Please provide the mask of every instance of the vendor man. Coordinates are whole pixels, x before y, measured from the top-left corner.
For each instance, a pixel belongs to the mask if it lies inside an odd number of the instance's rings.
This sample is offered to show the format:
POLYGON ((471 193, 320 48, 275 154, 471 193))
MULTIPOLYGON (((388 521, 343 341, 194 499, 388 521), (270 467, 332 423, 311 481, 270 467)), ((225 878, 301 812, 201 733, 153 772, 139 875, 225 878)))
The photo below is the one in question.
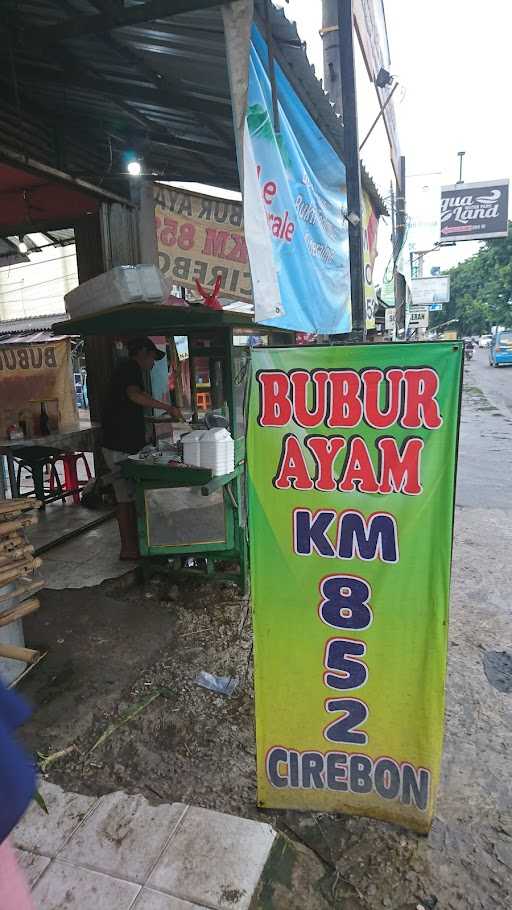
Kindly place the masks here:
POLYGON ((113 475, 113 484, 117 500, 117 517, 121 542, 120 560, 139 559, 134 485, 122 476, 120 462, 143 449, 146 443, 144 408, 161 408, 177 420, 183 420, 181 411, 170 403, 153 399, 144 389, 143 370, 151 370, 155 362, 167 356, 147 336, 129 340, 126 345, 130 357, 118 365, 113 374, 108 402, 103 415, 103 452, 105 460, 113 475))

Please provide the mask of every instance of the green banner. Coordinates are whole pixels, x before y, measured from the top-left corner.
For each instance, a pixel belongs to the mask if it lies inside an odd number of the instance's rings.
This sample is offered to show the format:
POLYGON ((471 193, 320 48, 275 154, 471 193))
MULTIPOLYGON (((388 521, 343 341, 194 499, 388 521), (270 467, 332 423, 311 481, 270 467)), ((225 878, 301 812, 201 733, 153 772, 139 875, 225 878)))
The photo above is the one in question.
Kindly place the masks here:
POLYGON ((462 345, 452 343, 253 349, 248 440, 250 543, 255 652, 256 725, 259 806, 354 813, 386 819, 425 833, 430 828, 441 763, 454 492, 462 365, 462 345))

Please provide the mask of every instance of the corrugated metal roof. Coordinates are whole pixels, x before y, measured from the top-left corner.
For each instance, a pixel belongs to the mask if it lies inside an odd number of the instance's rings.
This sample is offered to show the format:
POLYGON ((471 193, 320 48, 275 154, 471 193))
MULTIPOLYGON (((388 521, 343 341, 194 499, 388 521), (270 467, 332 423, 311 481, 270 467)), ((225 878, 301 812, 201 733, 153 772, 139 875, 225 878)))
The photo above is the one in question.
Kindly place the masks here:
POLYGON ((15 345, 41 343, 46 343, 50 341, 54 342, 69 337, 66 335, 54 335, 52 331, 29 332, 18 334, 12 334, 0 335, 0 347, 6 345, 15 345))
POLYGON ((6 267, 18 264, 29 262, 29 257, 25 254, 20 253, 17 245, 9 238, 0 238, 0 267, 6 267))
POLYGON ((75 233, 73 228, 63 228, 65 229, 50 230, 45 232, 46 236, 59 245, 67 245, 73 243, 75 239, 75 233))
POLYGON ((5 267, 30 262, 29 256, 25 253, 19 253, 18 241, 23 239, 27 247, 28 253, 39 251, 46 246, 65 246, 74 243, 74 228, 69 229, 49 230, 44 233, 45 243, 36 242, 37 235, 26 233, 19 237, 12 237, 0 238, 0 267, 5 267))
POLYGON ((66 313, 60 314, 55 314, 45 315, 34 317, 0 321, 0 343, 5 343, 5 338, 2 336, 16 336, 49 331, 58 318, 61 322, 70 318, 66 313))
MULTIPOLYGON (((63 169, 70 170, 66 152, 76 161, 81 138, 84 150, 94 148, 97 157, 89 157, 94 173, 80 172, 80 176, 115 188, 115 175, 125 171, 122 155, 131 148, 143 157, 150 171, 163 179, 195 181, 237 189, 239 184, 221 7, 212 5, 212 0, 201 0, 209 8, 117 27, 113 19, 141 11, 143 4, 128 0, 123 4, 105 4, 104 0, 18 0, 9 14, 17 91, 23 109, 31 108, 53 119, 60 133, 60 151, 63 169), (43 30, 52 26, 66 29, 68 34, 50 37, 43 30), (97 171, 99 161, 104 161, 101 172, 97 171)), ((270 17, 278 60, 324 134, 341 154, 343 147, 342 124, 308 61, 295 24, 288 21, 283 11, 272 7, 270 17)), ((0 61, 0 78, 13 94, 12 71, 7 52, 0 61)), ((153 1, 150 8, 161 10, 199 6, 200 0, 181 0, 166 4, 153 1)), ((379 213, 386 210, 366 172, 362 179, 379 213)), ((255 17, 263 28, 263 0, 255 0, 255 17)), ((40 143, 52 143, 52 137, 41 134, 40 143)), ((18 127, 11 117, 13 135, 18 127)))

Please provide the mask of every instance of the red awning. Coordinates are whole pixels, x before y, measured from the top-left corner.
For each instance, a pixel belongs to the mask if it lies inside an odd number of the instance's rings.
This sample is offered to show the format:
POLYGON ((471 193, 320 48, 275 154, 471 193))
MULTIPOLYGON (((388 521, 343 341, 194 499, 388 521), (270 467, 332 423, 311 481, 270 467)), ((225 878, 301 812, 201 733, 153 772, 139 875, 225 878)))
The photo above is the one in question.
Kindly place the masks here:
POLYGON ((96 212, 99 205, 99 199, 80 190, 41 174, 31 173, 0 162, 0 231, 23 225, 26 233, 30 230, 31 225, 40 225, 45 222, 53 224, 60 222, 67 226, 71 225, 80 217, 88 213, 96 212))

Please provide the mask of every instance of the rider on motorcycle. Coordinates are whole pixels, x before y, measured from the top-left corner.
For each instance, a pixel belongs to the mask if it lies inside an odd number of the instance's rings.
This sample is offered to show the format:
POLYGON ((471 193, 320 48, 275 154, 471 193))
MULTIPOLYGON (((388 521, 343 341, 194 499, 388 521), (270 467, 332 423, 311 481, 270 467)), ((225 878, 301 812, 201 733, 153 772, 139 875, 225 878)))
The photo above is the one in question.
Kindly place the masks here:
POLYGON ((466 360, 471 360, 473 356, 474 352, 474 344, 471 338, 464 341, 464 352, 466 360))

